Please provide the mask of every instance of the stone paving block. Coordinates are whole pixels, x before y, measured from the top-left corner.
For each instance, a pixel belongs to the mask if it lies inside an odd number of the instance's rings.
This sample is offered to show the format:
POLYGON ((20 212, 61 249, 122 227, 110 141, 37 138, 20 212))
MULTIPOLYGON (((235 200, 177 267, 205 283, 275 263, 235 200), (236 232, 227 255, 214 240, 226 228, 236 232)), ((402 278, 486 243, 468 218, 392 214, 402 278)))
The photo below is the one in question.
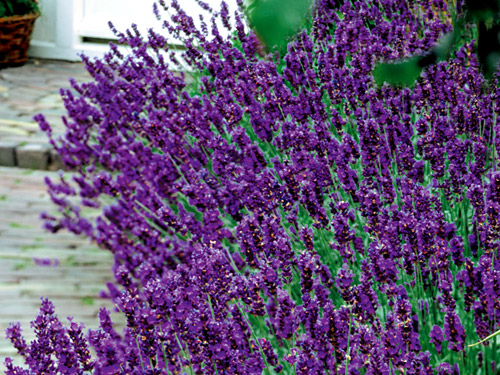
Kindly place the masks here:
POLYGON ((7 166, 12 167, 16 166, 17 162, 16 161, 16 149, 19 145, 20 144, 16 142, 2 141, 0 139, 0 165, 3 166, 7 166))
POLYGON ((61 157, 57 151, 53 149, 51 149, 49 155, 49 159, 48 170, 53 171, 63 170, 67 170, 62 161, 61 157))
POLYGON ((21 168, 44 170, 47 169, 49 161, 50 147, 49 145, 37 144, 28 144, 16 148, 17 166, 21 168))
POLYGON ((6 98, 8 97, 8 93, 9 89, 7 86, 1 85, 0 86, 0 97, 6 98))

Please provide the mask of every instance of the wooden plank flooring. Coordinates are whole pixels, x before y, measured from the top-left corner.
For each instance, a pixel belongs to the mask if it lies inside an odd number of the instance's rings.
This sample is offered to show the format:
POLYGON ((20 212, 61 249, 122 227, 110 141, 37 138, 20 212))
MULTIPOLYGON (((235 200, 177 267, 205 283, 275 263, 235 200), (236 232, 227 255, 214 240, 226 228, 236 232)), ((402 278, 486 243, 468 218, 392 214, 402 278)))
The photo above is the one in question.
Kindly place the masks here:
MULTIPOLYGON (((42 211, 54 212, 54 207, 49 198, 43 180, 46 175, 57 176, 52 172, 26 170, 0 167, 0 373, 3 373, 5 356, 13 356, 16 363, 21 364, 20 359, 15 356, 15 351, 4 333, 10 322, 17 321, 21 322, 25 337, 29 343, 34 337, 29 324, 36 317, 40 304, 40 297, 47 297, 53 301, 58 315, 65 324, 67 316, 73 316, 77 322, 83 322, 87 328, 94 329, 98 327, 97 314, 101 306, 112 310, 112 303, 97 297, 98 292, 105 288, 105 283, 111 280, 110 268, 112 263, 111 253, 98 249, 85 238, 64 232, 55 235, 42 230, 39 216, 42 211), (32 258, 58 259, 58 266, 38 266, 32 258)), ((120 326, 124 323, 121 315, 114 313, 113 318, 120 326)))

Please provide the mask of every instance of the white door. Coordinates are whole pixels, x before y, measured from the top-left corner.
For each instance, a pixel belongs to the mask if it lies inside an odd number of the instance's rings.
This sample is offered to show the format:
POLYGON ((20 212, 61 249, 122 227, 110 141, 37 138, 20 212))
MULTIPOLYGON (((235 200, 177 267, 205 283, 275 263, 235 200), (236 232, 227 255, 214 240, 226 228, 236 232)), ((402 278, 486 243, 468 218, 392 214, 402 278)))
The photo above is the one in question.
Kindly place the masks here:
MULTIPOLYGON (((124 31, 134 23, 137 24, 139 30, 143 35, 147 35, 147 30, 150 28, 160 31, 162 22, 157 20, 153 12, 153 4, 156 0, 84 0, 83 9, 83 19, 80 28, 80 36, 84 38, 115 39, 113 34, 108 27, 108 21, 112 22, 118 31, 124 31)), ((197 5, 195 0, 179 0, 179 3, 184 11, 193 18, 196 24, 199 24, 199 13, 203 14, 208 23, 211 17, 197 5)), ((220 0, 203 0, 210 6, 217 10, 220 10, 220 0)), ((170 19, 168 15, 159 5, 160 13, 164 20, 170 19)), ((227 0, 230 9, 235 10, 234 0, 227 0)), ((169 0, 165 3, 170 4, 169 0)))
MULTIPOLYGON (((112 21, 118 31, 124 31, 134 23, 138 25, 139 31, 146 37, 149 27, 162 32, 161 22, 157 20, 153 13, 153 6, 154 0, 38 0, 42 11, 42 16, 36 21, 35 28, 29 52, 30 56, 44 58, 71 60, 80 61, 79 53, 83 53, 90 57, 102 57, 109 49, 107 41, 116 39, 108 26, 108 21, 112 21)), ((178 0, 184 10, 199 24, 199 14, 203 12, 194 0, 178 0)), ((202 0, 216 10, 220 10, 220 0, 202 0)), ((227 0, 231 16, 236 8, 236 0, 227 0)), ((161 10, 159 10, 165 20, 169 19, 168 14, 161 10)), ((205 11, 205 18, 207 22, 211 19, 205 11)), ((176 40, 170 39, 169 43, 176 44, 176 40)), ((221 33, 225 34, 225 29, 219 27, 221 33)), ((168 5, 171 0, 165 0, 168 5)))
POLYGON ((136 23, 139 27, 141 32, 150 27, 156 28, 161 26, 153 15, 152 6, 153 0, 84 0, 83 7, 83 19, 80 28, 79 33, 81 37, 101 39, 116 39, 108 26, 108 21, 111 21, 119 31, 124 31, 131 26, 132 23, 136 23))

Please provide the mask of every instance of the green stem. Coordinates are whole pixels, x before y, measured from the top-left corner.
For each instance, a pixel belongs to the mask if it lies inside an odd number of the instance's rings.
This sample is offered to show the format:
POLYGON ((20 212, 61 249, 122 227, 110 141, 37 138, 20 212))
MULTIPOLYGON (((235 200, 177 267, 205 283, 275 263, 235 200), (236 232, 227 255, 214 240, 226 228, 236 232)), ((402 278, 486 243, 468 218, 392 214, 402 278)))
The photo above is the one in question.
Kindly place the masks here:
POLYGON ((210 309, 212 317, 214 321, 216 320, 215 317, 214 312, 211 301, 210 295, 207 293, 206 293, 208 298, 208 302, 210 309))
POLYGON ((190 371, 191 375, 194 375, 193 368, 192 370, 192 365, 190 357, 189 349, 187 345, 186 344, 187 356, 180 341, 177 335, 178 334, 174 332, 175 337, 178 344, 180 348, 182 355, 188 359, 190 371))
POLYGON ((162 342, 162 351, 164 359, 165 366, 167 373, 167 375, 171 375, 170 374, 168 367, 168 362, 165 350, 164 344, 162 342))
POLYGON ((270 374, 269 370, 269 366, 266 359, 265 355, 257 337, 254 332, 251 325, 246 316, 246 314, 242 309, 236 301, 236 305, 245 320, 249 327, 251 334, 253 337, 256 343, 259 348, 261 355, 266 365, 266 374, 270 374))
POLYGON ((350 337, 351 333, 352 319, 350 311, 349 314, 349 323, 348 336, 347 347, 346 358, 346 362, 345 375, 349 374, 348 373, 348 370, 350 355, 349 356, 350 348, 350 337))
POLYGON ((135 339, 137 347, 139 352, 139 356, 141 364, 142 369, 145 370, 144 365, 144 364, 141 351, 138 340, 138 338, 136 335, 135 339))
POLYGON ((500 330, 497 331, 483 339, 473 344, 467 346, 469 347, 473 347, 483 343, 499 335, 500 335, 500 330))
POLYGON ((217 375, 219 374, 215 363, 213 359, 212 360, 212 361, 215 371, 217 375))

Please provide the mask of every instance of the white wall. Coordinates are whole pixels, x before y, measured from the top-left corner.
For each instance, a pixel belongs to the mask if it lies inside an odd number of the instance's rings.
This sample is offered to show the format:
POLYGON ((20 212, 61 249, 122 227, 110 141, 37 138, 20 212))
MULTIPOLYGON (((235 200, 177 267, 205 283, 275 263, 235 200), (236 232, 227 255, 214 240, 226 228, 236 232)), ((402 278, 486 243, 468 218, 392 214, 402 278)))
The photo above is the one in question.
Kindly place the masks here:
MULTIPOLYGON (((149 28, 161 31, 161 22, 157 21, 152 10, 154 0, 39 0, 42 15, 36 22, 29 53, 33 57, 79 61, 78 53, 82 52, 91 57, 102 56, 109 48, 105 40, 116 39, 108 27, 108 21, 112 21, 118 30, 123 31, 133 23, 137 24, 140 31, 145 34, 149 28), (92 37, 92 41, 101 40, 106 43, 91 43, 87 39, 92 37)), ((178 0, 183 9, 197 21, 201 10, 194 0, 178 0)), ((216 9, 220 9, 220 0, 203 0, 216 9)), ((236 9, 235 0, 227 0, 231 9, 236 9)), ((210 21, 208 15, 206 15, 206 22, 210 21)), ((169 42, 176 43, 175 39, 169 42)))
POLYGON ((35 27, 30 46, 29 55, 35 57, 71 60, 78 60, 76 45, 79 43, 78 29, 78 24, 81 19, 81 13, 83 0, 40 0, 39 4, 42 15, 36 20, 35 27))

